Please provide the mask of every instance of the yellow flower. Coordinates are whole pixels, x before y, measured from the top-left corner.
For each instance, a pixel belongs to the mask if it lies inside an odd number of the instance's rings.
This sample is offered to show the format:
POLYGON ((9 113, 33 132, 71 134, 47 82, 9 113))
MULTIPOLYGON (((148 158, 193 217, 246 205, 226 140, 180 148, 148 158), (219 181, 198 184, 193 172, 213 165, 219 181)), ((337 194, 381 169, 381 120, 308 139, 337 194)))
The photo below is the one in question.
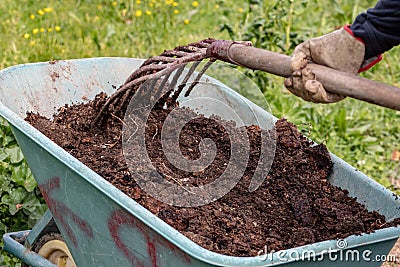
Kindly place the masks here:
POLYGON ((33 29, 32 32, 33 34, 37 34, 39 31, 39 29, 37 28, 33 29))
POLYGON ((41 9, 36 12, 41 16, 45 14, 45 12, 41 9))
POLYGON ((238 11, 239 13, 243 13, 243 8, 239 8, 238 11))
POLYGON ((153 13, 149 10, 148 9, 145 13, 148 15, 151 15, 153 13))
POLYGON ((179 5, 177 2, 173 2, 172 6, 173 5, 175 7, 179 5))
POLYGON ((220 7, 217 3, 214 7, 215 9, 219 9, 220 7))
POLYGON ((32 14, 30 15, 30 19, 33 19, 31 20, 35 19, 35 15, 33 14, 32 14))
POLYGON ((166 5, 170 5, 175 1, 173 0, 166 0, 165 3, 166 5))
POLYGON ((55 31, 59 32, 60 30, 61 32, 61 27, 57 25, 57 26, 54 27, 55 31))
POLYGON ((30 41, 30 45, 33 46, 35 45, 35 41, 30 41))
POLYGON ((142 10, 136 10, 135 15, 137 17, 141 17, 143 13, 142 14, 142 10))
POLYGON ((192 4, 193 7, 197 7, 199 4, 199 2, 197 1, 193 1, 192 4))
POLYGON ((47 7, 43 9, 44 12, 49 13, 53 11, 53 8, 49 7, 47 7))
POLYGON ((45 32, 45 29, 44 28, 40 28, 39 30, 41 33, 45 32))
POLYGON ((26 33, 23 35, 23 38, 28 39, 30 38, 30 34, 26 33))
POLYGON ((141 4, 141 0, 136 0, 136 4, 141 4))
POLYGON ((125 17, 127 13, 127 9, 126 8, 121 10, 121 14, 124 18, 125 17))
POLYGON ((113 1, 112 4, 112 6, 117 6, 119 4, 115 1, 113 1))
POLYGON ((177 9, 176 9, 172 12, 175 14, 179 14, 179 10, 177 9))
POLYGON ((98 4, 100 5, 97 5, 97 9, 100 10, 102 10, 103 6, 102 8, 102 5, 98 4))
POLYGON ((96 22, 100 20, 100 17, 99 16, 95 16, 93 19, 94 22, 96 22))
POLYGON ((189 19, 185 19, 184 22, 185 25, 187 25, 191 22, 190 21, 189 19))
POLYGON ((48 28, 47 30, 49 33, 53 31, 53 29, 52 28, 48 28))
POLYGON ((148 7, 153 7, 154 5, 153 1, 152 3, 151 1, 148 5, 150 6, 148 7))

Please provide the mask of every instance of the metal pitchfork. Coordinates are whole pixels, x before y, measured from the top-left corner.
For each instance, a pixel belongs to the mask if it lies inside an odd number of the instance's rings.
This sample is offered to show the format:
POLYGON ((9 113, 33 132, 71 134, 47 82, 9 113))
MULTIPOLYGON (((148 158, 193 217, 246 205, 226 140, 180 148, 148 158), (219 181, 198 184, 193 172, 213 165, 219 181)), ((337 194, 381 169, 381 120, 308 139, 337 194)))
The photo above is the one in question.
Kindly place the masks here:
MULTIPOLYGON (((92 128, 97 125, 104 122, 107 118, 107 114, 112 114, 120 112, 124 110, 132 97, 140 86, 147 81, 154 78, 158 78, 164 75, 168 76, 173 71, 180 68, 175 75, 173 82, 177 81, 183 70, 183 67, 190 62, 194 62, 184 79, 182 84, 185 84, 193 74, 201 61, 207 58, 207 48, 216 40, 210 38, 183 46, 179 46, 171 50, 166 50, 158 56, 152 57, 146 60, 137 70, 132 73, 120 88, 118 88, 116 92, 111 95, 102 107, 92 123, 92 128)), ((215 59, 212 59, 205 64, 198 74, 197 77, 189 90, 193 89, 196 83, 206 71, 215 59)))
MULTIPOLYGON (((214 61, 219 60, 255 70, 259 70, 283 77, 290 77, 292 73, 290 67, 290 56, 285 55, 258 48, 252 47, 250 42, 242 42, 222 40, 217 40, 210 38, 183 46, 179 46, 172 50, 166 50, 158 56, 152 57, 146 60, 141 67, 132 73, 125 82, 115 93, 111 95, 103 106, 93 122, 92 126, 97 125, 105 120, 108 114, 112 114, 122 111, 127 105, 132 97, 140 86, 149 79, 161 77, 179 68, 183 68, 187 63, 194 62, 183 80, 181 84, 185 84, 194 73, 200 62, 207 58, 210 59, 201 69, 197 74, 196 78, 187 91, 185 95, 188 95, 206 71, 214 61)), ((308 64, 308 67, 315 73, 317 78, 324 86, 324 88, 330 92, 354 98, 396 110, 400 110, 400 88, 346 73, 327 67, 315 64, 308 64)), ((176 82, 182 73, 182 70, 178 70, 172 82, 176 82)))

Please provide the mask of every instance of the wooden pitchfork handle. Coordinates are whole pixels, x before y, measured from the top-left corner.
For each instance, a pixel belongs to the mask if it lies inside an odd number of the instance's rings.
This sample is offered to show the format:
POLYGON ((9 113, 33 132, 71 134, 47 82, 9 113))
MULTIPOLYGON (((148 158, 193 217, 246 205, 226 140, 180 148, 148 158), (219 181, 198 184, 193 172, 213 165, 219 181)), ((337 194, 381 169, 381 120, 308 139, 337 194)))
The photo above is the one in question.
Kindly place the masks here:
MULTIPOLYGON (((400 88, 346 73, 325 66, 314 64, 308 64, 308 67, 315 73, 317 80, 321 82, 326 90, 330 92, 350 97, 392 109, 396 110, 400 110, 400 88)), ((215 58, 227 62, 246 67, 251 69, 264 71, 278 76, 287 77, 291 77, 290 63, 291 57, 289 56, 257 48, 251 46, 251 43, 235 42, 222 40, 218 40, 210 45, 207 50, 207 56, 215 58)))

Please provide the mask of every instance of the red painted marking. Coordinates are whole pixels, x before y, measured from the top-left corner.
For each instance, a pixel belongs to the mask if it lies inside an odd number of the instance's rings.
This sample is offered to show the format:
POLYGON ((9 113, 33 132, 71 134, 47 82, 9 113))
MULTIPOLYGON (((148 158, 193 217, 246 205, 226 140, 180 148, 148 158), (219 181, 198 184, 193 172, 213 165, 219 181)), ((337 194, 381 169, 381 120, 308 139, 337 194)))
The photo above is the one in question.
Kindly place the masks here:
POLYGON ((70 218, 82 231, 87 236, 93 238, 94 236, 92 229, 88 223, 81 218, 75 213, 67 206, 63 203, 55 199, 51 195, 54 190, 60 188, 60 177, 54 177, 39 186, 39 187, 44 198, 48 206, 56 220, 63 226, 68 236, 73 243, 75 247, 78 245, 76 236, 67 222, 65 218, 70 218))
MULTIPOLYGON (((189 266, 191 262, 190 256, 185 253, 173 244, 156 234, 155 238, 150 236, 149 234, 151 230, 142 222, 132 215, 125 211, 121 210, 116 210, 108 217, 108 227, 111 235, 116 245, 129 260, 134 267, 144 267, 148 264, 137 257, 123 241, 119 233, 120 226, 126 225, 139 230, 143 235, 147 244, 147 255, 152 267, 157 267, 157 256, 156 245, 158 244, 174 252, 177 256, 185 261, 189 266)), ((94 238, 93 230, 89 224, 75 213, 67 206, 63 203, 52 197, 52 195, 55 190, 60 188, 60 177, 54 177, 49 180, 39 186, 39 187, 44 198, 57 222, 61 224, 69 238, 75 247, 78 245, 77 238, 69 224, 71 221, 77 225, 85 235, 91 238, 94 238), (68 217, 70 220, 66 221, 68 217)))
POLYGON ((147 250, 153 266, 156 267, 157 265, 156 248, 154 243, 149 241, 148 238, 149 240, 148 236, 146 236, 147 242, 147 250))
POLYGON ((123 242, 120 236, 118 231, 121 226, 126 224, 127 225, 134 226, 135 224, 135 219, 131 216, 130 216, 123 211, 119 210, 115 210, 111 215, 108 220, 108 224, 110 232, 114 240, 116 245, 124 254, 131 262, 134 267, 139 266, 139 267, 144 266, 143 262, 140 261, 130 250, 123 242))
POLYGON ((139 259, 131 252, 129 247, 124 244, 119 234, 119 230, 121 226, 126 225, 139 230, 143 235, 146 240, 147 246, 148 260, 149 258, 152 266, 157 267, 157 256, 156 245, 158 244, 169 249, 175 253, 178 257, 183 259, 186 263, 190 264, 191 260, 190 256, 183 252, 173 244, 161 237, 157 235, 155 237, 151 237, 149 234, 151 230, 142 222, 132 215, 125 211, 121 210, 115 210, 111 215, 108 220, 108 224, 110 232, 113 238, 116 245, 124 254, 131 262, 133 266, 143 266, 147 265, 139 259))

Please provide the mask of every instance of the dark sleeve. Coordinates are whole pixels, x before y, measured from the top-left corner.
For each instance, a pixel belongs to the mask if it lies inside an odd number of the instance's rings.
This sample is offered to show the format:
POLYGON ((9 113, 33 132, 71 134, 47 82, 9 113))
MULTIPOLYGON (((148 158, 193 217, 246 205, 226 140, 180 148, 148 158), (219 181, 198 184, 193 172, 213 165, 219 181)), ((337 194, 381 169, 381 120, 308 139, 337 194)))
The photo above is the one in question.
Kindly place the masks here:
POLYGON ((366 49, 365 60, 383 53, 400 44, 400 0, 380 0, 374 8, 370 8, 365 12, 358 15, 353 23, 350 27, 356 37, 360 37, 366 44, 366 49))

